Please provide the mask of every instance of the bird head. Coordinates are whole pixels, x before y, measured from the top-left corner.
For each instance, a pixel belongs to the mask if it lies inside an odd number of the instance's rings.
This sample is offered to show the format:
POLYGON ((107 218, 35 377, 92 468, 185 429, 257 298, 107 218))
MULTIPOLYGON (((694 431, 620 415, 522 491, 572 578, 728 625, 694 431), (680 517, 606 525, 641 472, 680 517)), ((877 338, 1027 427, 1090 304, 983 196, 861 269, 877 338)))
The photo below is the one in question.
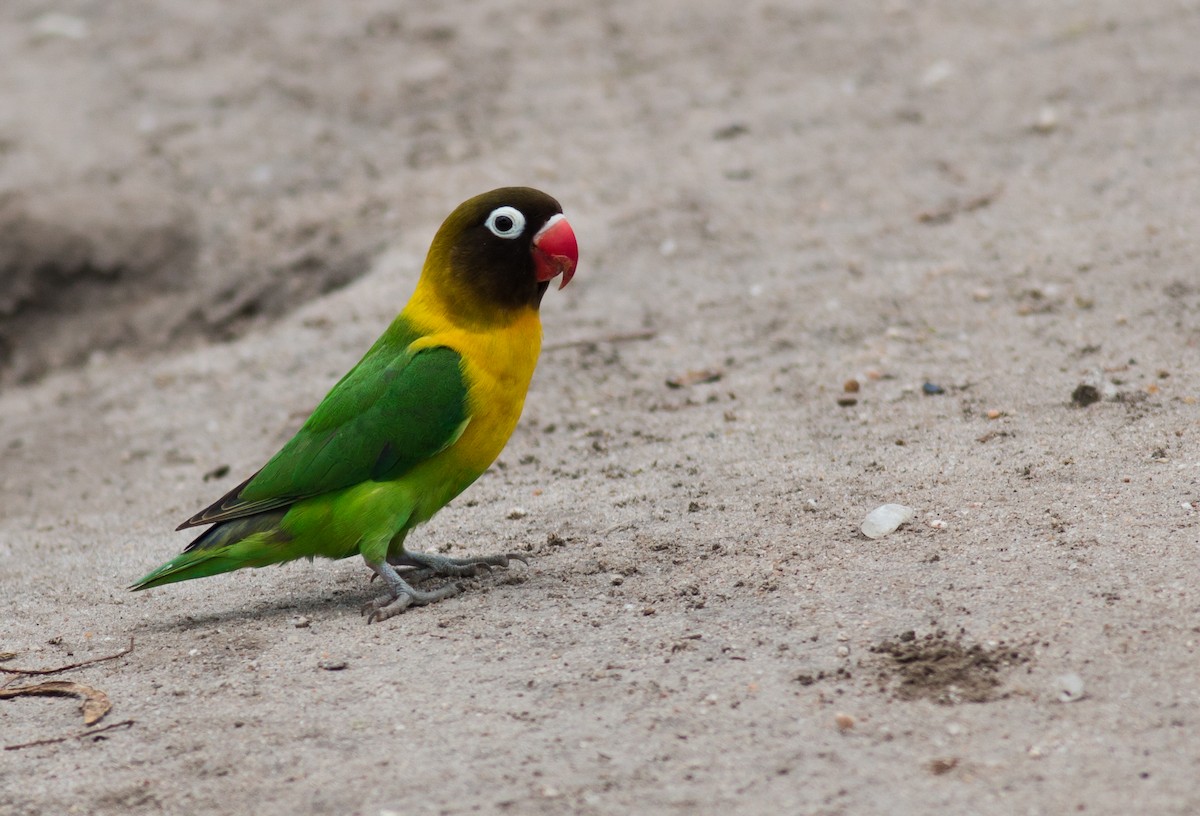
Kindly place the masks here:
POLYGON ((543 192, 528 187, 509 187, 493 190, 470 199, 460 205, 447 217, 435 236, 426 261, 421 284, 432 285, 452 316, 478 323, 509 319, 512 313, 531 308, 536 311, 551 280, 561 276, 560 290, 573 278, 578 259, 577 240, 557 201, 543 192))

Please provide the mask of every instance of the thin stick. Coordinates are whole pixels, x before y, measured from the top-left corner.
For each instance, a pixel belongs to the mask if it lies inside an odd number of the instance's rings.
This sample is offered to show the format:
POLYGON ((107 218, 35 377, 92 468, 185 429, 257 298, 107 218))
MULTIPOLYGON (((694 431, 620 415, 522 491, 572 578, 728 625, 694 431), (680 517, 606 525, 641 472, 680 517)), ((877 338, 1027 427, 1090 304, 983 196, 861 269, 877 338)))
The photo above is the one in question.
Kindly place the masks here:
POLYGON ((958 214, 971 212, 988 206, 1004 191, 1004 186, 1000 185, 992 191, 979 195, 962 202, 955 200, 937 210, 928 210, 918 213, 917 220, 922 223, 938 224, 948 222, 958 214))
POLYGON ((0 672, 24 675, 50 675, 118 658, 131 653, 134 648, 134 640, 131 635, 129 646, 119 652, 109 655, 86 660, 60 667, 48 669, 25 669, 0 667, 0 672))
POLYGON ((633 332, 613 334, 597 338, 566 341, 550 344, 543 347, 543 351, 554 351, 569 348, 597 345, 603 343, 617 343, 653 339, 657 334, 657 330, 649 329, 633 332))
POLYGON ((130 719, 86 731, 76 735, 69 735, 4 746, 4 750, 10 751, 39 746, 62 743, 70 739, 84 739, 88 737, 119 728, 128 728, 135 724, 135 720, 130 719))

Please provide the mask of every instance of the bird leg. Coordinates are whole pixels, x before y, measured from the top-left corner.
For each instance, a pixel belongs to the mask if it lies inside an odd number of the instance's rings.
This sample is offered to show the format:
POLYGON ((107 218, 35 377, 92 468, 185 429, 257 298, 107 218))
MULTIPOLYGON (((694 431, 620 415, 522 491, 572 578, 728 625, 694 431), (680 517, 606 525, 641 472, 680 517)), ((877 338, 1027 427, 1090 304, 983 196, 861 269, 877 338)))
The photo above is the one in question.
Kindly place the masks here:
POLYGON ((400 554, 387 557, 387 563, 395 567, 409 567, 414 569, 405 571, 403 576, 413 581, 420 581, 433 576, 458 577, 475 577, 481 569, 491 572, 492 567, 507 567, 512 559, 528 565, 528 557, 519 553, 507 553, 484 556, 472 556, 461 558, 455 558, 433 553, 404 550, 400 554))
POLYGON ((414 588, 402 579, 392 565, 386 562, 367 562, 368 566, 383 579, 388 589, 388 593, 364 605, 362 613, 367 615, 367 622, 382 621, 401 613, 410 606, 420 606, 430 604, 457 595, 463 590, 458 583, 451 583, 432 591, 421 591, 414 588))

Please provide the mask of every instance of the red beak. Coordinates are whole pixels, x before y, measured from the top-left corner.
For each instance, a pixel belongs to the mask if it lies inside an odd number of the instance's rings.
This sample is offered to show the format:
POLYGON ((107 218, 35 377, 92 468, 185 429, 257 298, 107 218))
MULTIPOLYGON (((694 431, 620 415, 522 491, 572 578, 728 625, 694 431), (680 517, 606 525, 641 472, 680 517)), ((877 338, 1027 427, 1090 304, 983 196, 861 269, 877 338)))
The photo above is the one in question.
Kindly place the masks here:
POLYGON ((578 259, 578 248, 576 238, 572 229, 562 213, 552 216, 533 238, 532 250, 537 280, 546 283, 561 274, 562 278, 559 289, 565 287, 573 277, 578 259))

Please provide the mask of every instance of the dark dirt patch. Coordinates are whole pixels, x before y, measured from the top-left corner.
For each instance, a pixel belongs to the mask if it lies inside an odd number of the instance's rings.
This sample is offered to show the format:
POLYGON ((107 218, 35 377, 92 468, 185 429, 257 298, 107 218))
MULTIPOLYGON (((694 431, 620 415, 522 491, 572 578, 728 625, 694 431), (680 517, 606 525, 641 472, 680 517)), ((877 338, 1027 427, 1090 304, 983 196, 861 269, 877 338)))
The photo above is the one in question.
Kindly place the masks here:
POLYGON ((131 183, 122 188, 104 184, 80 187, 70 191, 0 197, 0 382, 33 382, 52 370, 82 364, 94 353, 129 347, 160 349, 185 344, 193 339, 228 340, 283 315, 307 301, 345 285, 365 272, 376 249, 368 240, 346 239, 336 227, 298 222, 272 225, 260 241, 259 258, 248 247, 232 246, 180 196, 153 184, 131 183))
POLYGON ((1081 384, 1076 387, 1072 393, 1071 398, 1073 404, 1080 407, 1085 407, 1100 401, 1101 397, 1100 391, 1094 385, 1086 384, 1081 384))
POLYGON ((196 235, 189 211, 159 197, 139 201, 115 195, 101 196, 76 191, 70 194, 10 195, 0 201, 0 376, 28 381, 55 367, 81 362, 93 351, 113 348, 137 337, 136 322, 131 313, 142 301, 183 289, 196 254, 196 235))
POLYGON ((941 630, 919 638, 910 630, 894 640, 886 640, 870 649, 881 657, 878 677, 882 688, 886 688, 895 682, 894 695, 901 700, 931 699, 941 704, 950 705, 966 702, 987 702, 1005 696, 998 691, 1008 670, 1029 660, 1016 648, 1001 642, 991 649, 978 644, 966 645, 941 630))

